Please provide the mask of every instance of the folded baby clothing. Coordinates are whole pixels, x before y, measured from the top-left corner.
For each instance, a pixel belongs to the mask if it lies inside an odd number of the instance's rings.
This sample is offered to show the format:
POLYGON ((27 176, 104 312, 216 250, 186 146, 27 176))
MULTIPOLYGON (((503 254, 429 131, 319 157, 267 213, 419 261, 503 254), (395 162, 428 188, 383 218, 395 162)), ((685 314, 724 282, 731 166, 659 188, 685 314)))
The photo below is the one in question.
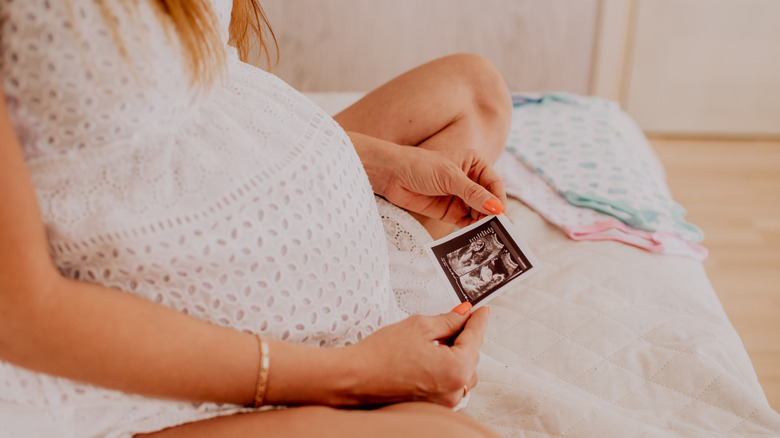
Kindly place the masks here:
POLYGON ((512 152, 504 151, 495 165, 495 169, 503 179, 507 195, 517 198, 536 211, 551 223, 558 226, 573 240, 612 240, 625 243, 651 252, 682 255, 702 260, 707 257, 708 251, 700 245, 685 240, 673 234, 662 231, 649 232, 632 228, 612 216, 584 207, 580 207, 569 203, 549 186, 541 177, 530 170, 512 152))
POLYGON ((685 210, 673 200, 665 183, 663 168, 644 137, 631 119, 623 113, 615 102, 599 98, 562 93, 551 93, 538 96, 515 94, 512 126, 508 140, 507 149, 569 203, 575 206, 584 207, 613 217, 634 229, 648 232, 653 237, 672 235, 689 242, 698 243, 704 238, 701 230, 684 220, 685 210))

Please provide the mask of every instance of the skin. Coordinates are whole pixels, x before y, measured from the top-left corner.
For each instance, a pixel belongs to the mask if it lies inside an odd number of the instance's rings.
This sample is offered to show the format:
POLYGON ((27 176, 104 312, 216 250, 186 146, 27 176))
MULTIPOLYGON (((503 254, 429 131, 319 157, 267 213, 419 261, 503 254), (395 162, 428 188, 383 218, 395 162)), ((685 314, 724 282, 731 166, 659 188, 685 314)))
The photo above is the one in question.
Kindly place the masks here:
POLYGON ((502 78, 487 60, 476 55, 460 54, 437 59, 401 75, 375 90, 356 103, 334 117, 349 134, 368 173, 375 193, 408 210, 421 222, 436 240, 452 231, 452 224, 462 227, 492 213, 482 206, 489 199, 496 199, 505 205, 506 199, 503 183, 490 165, 497 160, 505 145, 511 122, 511 97, 502 78), (416 151, 397 146, 418 146, 416 151), (394 153, 399 157, 387 158, 394 153))
MULTIPOLYGON (((259 357, 254 336, 209 324, 155 303, 99 285, 64 279, 53 265, 33 186, 4 102, 0 103, 0 204, 13 207, 0 209, 0 354, 1 360, 30 369, 118 390, 158 397, 246 404, 253 400, 259 357)), ((382 329, 350 347, 325 349, 269 340, 271 358, 266 403, 300 406, 284 410, 257 412, 197 422, 146 435, 154 437, 339 436, 496 436, 492 431, 451 409, 462 397, 463 387, 472 388, 477 384, 476 367, 489 312, 488 308, 464 315, 452 312, 436 316, 415 316, 382 329), (373 407, 345 410, 337 407, 373 407)), ((502 184, 488 163, 497 156, 508 131, 510 105, 503 82, 482 58, 458 56, 432 62, 390 82, 336 117, 353 140, 376 193, 419 215, 434 234, 446 227, 468 223, 485 214, 484 201, 493 198, 505 201, 502 184)))

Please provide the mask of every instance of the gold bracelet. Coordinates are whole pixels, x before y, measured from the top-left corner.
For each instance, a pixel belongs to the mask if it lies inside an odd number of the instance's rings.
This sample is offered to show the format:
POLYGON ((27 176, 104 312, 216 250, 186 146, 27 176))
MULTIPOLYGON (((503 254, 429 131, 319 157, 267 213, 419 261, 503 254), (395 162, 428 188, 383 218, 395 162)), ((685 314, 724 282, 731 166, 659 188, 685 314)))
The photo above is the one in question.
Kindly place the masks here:
POLYGON ((264 402, 264 398, 266 393, 269 373, 269 348, 267 343, 259 334, 255 334, 260 352, 260 358, 258 376, 254 399, 254 407, 258 408, 262 406, 264 402))

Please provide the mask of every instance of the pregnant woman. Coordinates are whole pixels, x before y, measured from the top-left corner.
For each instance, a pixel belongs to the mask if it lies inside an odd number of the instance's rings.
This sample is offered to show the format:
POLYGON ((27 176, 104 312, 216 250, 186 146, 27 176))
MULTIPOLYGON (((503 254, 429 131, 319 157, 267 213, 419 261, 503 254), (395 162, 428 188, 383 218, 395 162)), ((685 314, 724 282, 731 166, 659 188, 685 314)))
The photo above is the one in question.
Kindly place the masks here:
MULTIPOLYGON (((392 80, 334 118, 273 75, 244 63, 252 33, 269 40, 265 19, 256 0, 29 0, 0 2, 0 53, 4 99, 0 107, 0 417, 2 436, 126 437, 144 434, 155 437, 494 436, 491 431, 451 409, 478 382, 475 370, 489 309, 470 312, 466 305, 436 316, 409 315, 390 283, 405 276, 408 263, 429 263, 402 252, 394 242, 401 232, 419 244, 502 209, 503 185, 490 165, 504 146, 512 107, 504 82, 486 60, 464 54, 433 61, 392 80)), ((433 301, 438 291, 421 288, 402 292, 433 301)))

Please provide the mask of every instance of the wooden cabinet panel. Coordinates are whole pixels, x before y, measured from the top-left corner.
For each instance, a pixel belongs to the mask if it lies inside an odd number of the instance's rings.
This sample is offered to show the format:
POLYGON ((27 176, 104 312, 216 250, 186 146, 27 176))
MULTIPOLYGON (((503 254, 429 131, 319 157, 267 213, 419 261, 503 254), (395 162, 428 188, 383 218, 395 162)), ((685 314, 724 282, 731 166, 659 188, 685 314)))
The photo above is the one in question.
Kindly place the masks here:
POLYGON ((629 38, 627 66, 622 100, 627 110, 647 132, 692 135, 780 136, 780 0, 636 0, 634 5, 633 38, 629 38))

